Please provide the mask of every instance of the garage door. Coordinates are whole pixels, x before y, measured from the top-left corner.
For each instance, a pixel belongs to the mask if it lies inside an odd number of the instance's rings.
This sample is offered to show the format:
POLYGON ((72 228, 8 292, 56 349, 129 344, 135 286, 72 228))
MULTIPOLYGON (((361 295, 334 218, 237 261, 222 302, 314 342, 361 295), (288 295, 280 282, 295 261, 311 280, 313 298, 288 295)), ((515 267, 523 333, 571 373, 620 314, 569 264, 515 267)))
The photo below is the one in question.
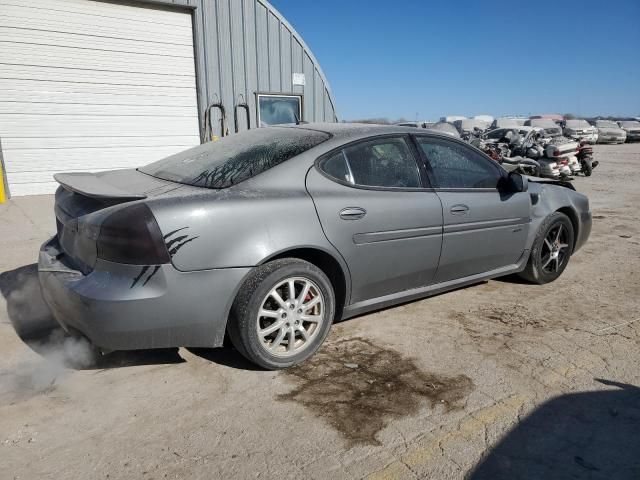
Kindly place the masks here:
POLYGON ((61 171, 94 171, 136 167, 199 144, 199 135, 191 15, 187 12, 86 0, 0 0, 0 136, 11 195, 54 193, 56 185, 51 175, 61 171))

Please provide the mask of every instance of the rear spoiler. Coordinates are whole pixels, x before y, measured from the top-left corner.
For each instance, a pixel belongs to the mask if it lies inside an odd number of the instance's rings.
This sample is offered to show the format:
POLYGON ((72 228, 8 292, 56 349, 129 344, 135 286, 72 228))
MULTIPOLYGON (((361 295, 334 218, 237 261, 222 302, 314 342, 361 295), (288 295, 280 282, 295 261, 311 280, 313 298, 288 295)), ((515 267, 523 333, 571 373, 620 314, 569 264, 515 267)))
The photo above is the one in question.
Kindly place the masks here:
POLYGON ((79 172, 77 173, 60 173, 54 175, 54 179, 63 187, 68 190, 86 196, 101 199, 114 199, 112 198, 134 200, 148 198, 143 194, 138 194, 125 191, 107 182, 100 178, 99 174, 79 172))

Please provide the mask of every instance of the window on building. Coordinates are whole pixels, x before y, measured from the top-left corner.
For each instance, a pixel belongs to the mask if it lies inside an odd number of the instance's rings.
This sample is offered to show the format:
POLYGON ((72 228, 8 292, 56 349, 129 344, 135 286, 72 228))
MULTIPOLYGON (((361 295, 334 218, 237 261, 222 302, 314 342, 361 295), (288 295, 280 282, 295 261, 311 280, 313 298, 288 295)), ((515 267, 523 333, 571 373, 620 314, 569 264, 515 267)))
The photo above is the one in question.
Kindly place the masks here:
POLYGON ((302 96, 298 95, 280 95, 258 94, 258 125, 262 127, 272 125, 296 123, 302 119, 302 96))

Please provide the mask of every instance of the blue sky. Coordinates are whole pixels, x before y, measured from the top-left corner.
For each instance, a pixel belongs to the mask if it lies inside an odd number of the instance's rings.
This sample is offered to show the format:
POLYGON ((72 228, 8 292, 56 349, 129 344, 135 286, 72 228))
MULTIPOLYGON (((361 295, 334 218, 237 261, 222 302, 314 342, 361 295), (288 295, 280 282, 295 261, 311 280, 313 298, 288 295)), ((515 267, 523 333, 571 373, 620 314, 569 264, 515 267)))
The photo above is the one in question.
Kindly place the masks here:
POLYGON ((583 115, 640 115, 640 0, 590 1, 505 1, 349 0, 271 0, 273 4, 300 33, 319 61, 331 85, 341 120, 372 117, 436 119, 445 114, 528 114, 556 112, 583 115))

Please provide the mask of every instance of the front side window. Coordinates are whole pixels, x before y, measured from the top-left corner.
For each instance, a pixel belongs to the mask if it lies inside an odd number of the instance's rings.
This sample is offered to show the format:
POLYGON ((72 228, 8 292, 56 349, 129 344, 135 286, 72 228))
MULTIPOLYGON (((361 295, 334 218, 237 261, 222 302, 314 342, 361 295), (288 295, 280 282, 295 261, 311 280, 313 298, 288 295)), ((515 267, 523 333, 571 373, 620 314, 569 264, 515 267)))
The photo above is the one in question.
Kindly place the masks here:
POLYGON ((143 173, 166 180, 196 186, 217 189, 229 187, 257 175, 310 149, 330 138, 330 134, 296 127, 272 127, 270 128, 249 130, 192 148, 148 165, 139 169, 143 173))
POLYGON ((438 188, 496 188, 501 177, 500 170, 489 160, 483 157, 478 153, 458 144, 427 138, 417 138, 418 142, 429 163, 438 188))
POLYGON ((321 163, 321 169, 330 176, 341 181, 361 186, 392 188, 421 188, 420 174, 414 157, 406 142, 403 138, 383 138, 357 144, 343 149, 339 152, 329 157, 321 163))
POLYGON ((273 125, 298 123, 302 118, 302 100, 301 96, 295 95, 270 95, 258 94, 258 124, 263 127, 273 125))

